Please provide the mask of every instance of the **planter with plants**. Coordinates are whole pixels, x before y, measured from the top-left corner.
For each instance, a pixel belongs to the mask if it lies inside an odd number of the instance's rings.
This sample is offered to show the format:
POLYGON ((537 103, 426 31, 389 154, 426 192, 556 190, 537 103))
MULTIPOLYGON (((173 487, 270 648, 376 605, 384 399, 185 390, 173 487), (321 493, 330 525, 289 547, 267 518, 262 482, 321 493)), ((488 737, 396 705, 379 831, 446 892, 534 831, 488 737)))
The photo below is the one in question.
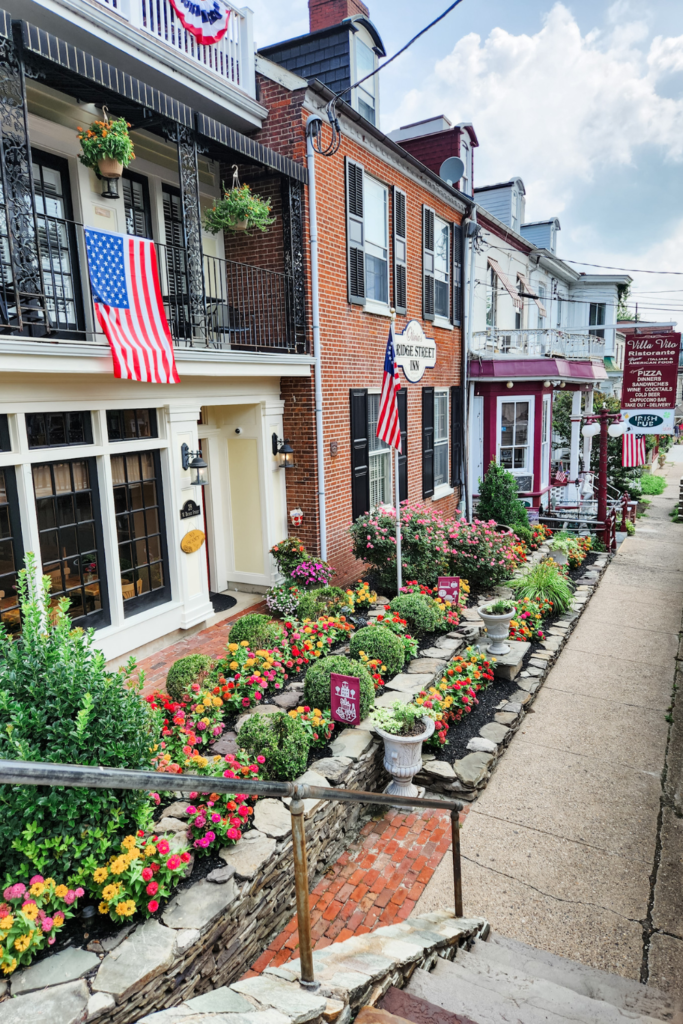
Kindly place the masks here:
POLYGON ((80 161, 87 167, 98 172, 101 177, 112 179, 121 178, 123 169, 134 159, 134 146, 129 134, 130 124, 122 117, 111 120, 108 116, 107 108, 103 107, 103 120, 94 121, 87 129, 78 128, 77 131, 82 151, 79 156, 80 161))
POLYGON ((422 769, 422 745, 434 734, 435 722, 431 717, 425 716, 425 709, 415 704, 402 704, 397 700, 391 709, 378 708, 371 714, 377 732, 384 742, 384 767, 393 779, 384 791, 392 795, 404 797, 413 797, 418 795, 418 789, 412 782, 412 778, 422 769))
POLYGON ((571 605, 573 597, 573 585, 561 567, 549 559, 534 566, 520 578, 508 581, 507 585, 512 589, 517 599, 527 598, 536 602, 550 602, 554 616, 568 610, 571 605))
POLYGON ((486 628, 488 636, 491 641, 487 647, 487 653, 499 656, 509 653, 510 648, 505 642, 509 636, 510 624, 516 613, 515 604, 511 601, 502 599, 479 607, 477 611, 486 628))
POLYGON ((251 228, 265 233, 276 219, 271 216, 271 201, 263 199, 252 192, 248 184, 240 185, 235 167, 232 188, 224 190, 223 198, 204 214, 204 227, 210 234, 217 234, 223 231, 230 231, 234 233, 245 233, 251 228))

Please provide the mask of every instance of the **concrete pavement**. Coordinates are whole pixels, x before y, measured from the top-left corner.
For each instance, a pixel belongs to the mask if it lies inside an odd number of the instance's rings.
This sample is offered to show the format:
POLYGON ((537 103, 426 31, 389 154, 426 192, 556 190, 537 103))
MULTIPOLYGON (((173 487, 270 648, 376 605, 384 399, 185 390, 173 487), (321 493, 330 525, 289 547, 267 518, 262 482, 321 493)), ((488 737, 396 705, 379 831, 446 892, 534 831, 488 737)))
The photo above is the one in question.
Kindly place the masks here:
MULTIPOLYGON (((677 500, 679 476, 683 475, 683 445, 668 454, 667 490, 653 501, 647 518, 639 520, 636 535, 624 541, 519 731, 481 798, 471 806, 461 837, 465 912, 485 915, 498 933, 589 965, 683 993, 683 727, 669 722, 683 608, 683 524, 673 524, 668 514, 677 500)), ((450 859, 444 858, 416 907, 417 914, 453 903, 450 859)))

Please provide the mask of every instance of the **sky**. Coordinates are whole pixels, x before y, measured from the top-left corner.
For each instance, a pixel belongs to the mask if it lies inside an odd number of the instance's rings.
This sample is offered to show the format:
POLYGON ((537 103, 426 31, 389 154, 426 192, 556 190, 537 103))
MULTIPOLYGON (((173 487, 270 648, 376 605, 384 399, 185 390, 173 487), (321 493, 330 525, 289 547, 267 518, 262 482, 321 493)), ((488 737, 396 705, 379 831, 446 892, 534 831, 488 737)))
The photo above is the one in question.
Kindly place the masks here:
MULTIPOLYGON (((527 221, 560 218, 559 257, 623 268, 681 271, 681 277, 658 274, 633 274, 632 304, 638 300, 640 318, 683 321, 683 0, 562 0, 462 0, 459 6, 380 75, 380 125, 384 132, 441 113, 455 123, 472 122, 481 145, 475 152, 474 187, 521 177, 525 183, 527 221)), ((404 0, 366 0, 389 57, 448 5, 448 0, 427 0, 416 7, 404 0)), ((308 30, 307 0, 249 0, 255 12, 256 46, 303 34, 308 30)), ((576 269, 600 273, 587 265, 576 269)))

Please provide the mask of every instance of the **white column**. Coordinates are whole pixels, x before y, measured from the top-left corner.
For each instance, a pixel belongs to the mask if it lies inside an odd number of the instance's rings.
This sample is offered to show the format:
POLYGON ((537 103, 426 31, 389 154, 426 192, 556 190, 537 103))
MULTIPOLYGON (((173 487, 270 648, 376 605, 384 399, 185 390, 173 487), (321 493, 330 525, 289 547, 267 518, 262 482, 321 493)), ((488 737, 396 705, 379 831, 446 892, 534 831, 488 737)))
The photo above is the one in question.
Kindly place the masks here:
MULTIPOLYGON (((591 464, 592 437, 588 436, 583 438, 583 450, 584 470, 589 473, 591 464)), ((594 392, 591 390, 585 394, 585 414, 590 415, 593 411, 593 400, 594 392)))
POLYGON ((250 8, 246 7, 240 10, 243 17, 240 29, 240 51, 242 78, 242 87, 248 95, 254 98, 256 94, 255 83, 255 56, 253 26, 253 12, 250 8))
POLYGON ((574 482, 577 479, 579 471, 579 462, 581 414, 581 402, 582 394, 580 390, 575 390, 572 395, 571 430, 570 461, 570 483, 567 489, 569 501, 578 499, 578 490, 574 482))
POLYGON ((175 599, 182 601, 181 628, 187 629, 203 621, 214 612, 209 597, 205 547, 189 554, 182 551, 180 545, 183 536, 192 530, 203 530, 203 515, 181 520, 179 514, 184 502, 190 498, 201 506, 204 500, 201 487, 194 487, 191 483, 191 471, 182 469, 181 456, 181 447, 184 442, 195 452, 198 448, 198 433, 197 426, 200 410, 198 403, 192 407, 171 409, 168 414, 169 448, 166 453, 166 464, 163 468, 165 508, 170 568, 175 599))

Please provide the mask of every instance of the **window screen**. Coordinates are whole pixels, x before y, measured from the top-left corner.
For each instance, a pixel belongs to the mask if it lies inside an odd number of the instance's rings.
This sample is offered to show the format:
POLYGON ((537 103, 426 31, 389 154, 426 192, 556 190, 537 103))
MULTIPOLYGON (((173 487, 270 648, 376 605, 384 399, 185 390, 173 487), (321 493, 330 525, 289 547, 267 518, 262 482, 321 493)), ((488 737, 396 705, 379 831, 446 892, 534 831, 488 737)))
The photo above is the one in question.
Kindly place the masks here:
POLYGON ((163 518, 160 465, 158 452, 144 452, 111 457, 111 462, 120 568, 120 579, 125 615, 143 606, 160 603, 170 597, 167 576, 165 532, 163 518))
POLYGON ((386 303, 388 302, 388 191, 386 187, 366 176, 364 185, 365 227, 365 252, 366 294, 367 298, 386 303))

